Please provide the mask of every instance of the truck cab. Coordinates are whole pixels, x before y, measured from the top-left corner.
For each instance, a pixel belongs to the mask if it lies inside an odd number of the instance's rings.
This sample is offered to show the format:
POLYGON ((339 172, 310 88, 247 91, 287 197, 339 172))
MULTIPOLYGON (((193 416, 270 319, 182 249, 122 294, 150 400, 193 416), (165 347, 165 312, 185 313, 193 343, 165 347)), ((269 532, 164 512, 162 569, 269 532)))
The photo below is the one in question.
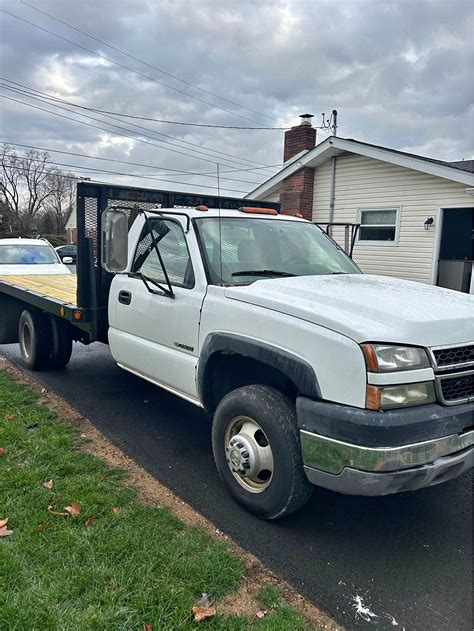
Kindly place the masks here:
POLYGON ((261 518, 274 519, 293 512, 307 501, 314 484, 348 494, 379 495, 421 488, 454 478, 473 465, 474 421, 474 297, 444 289, 387 277, 366 275, 323 230, 302 218, 281 215, 269 208, 216 209, 200 206, 188 209, 158 208, 139 212, 129 230, 114 231, 114 226, 129 219, 113 208, 105 212, 104 265, 113 274, 108 301, 108 342, 117 365, 207 410, 213 417, 213 451, 220 477, 235 499, 261 518))

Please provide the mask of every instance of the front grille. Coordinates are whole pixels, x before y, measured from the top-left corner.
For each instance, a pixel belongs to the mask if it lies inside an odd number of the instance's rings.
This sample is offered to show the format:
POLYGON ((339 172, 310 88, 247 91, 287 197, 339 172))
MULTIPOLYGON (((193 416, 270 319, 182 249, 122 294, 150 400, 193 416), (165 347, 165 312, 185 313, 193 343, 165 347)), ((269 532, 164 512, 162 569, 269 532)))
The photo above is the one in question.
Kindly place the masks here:
POLYGON ((474 344, 448 348, 433 349, 433 354, 437 367, 441 369, 447 369, 456 367, 464 367, 468 365, 474 365, 474 344))
POLYGON ((439 392, 442 403, 450 404, 474 401, 474 371, 459 373, 455 374, 438 376, 439 392))

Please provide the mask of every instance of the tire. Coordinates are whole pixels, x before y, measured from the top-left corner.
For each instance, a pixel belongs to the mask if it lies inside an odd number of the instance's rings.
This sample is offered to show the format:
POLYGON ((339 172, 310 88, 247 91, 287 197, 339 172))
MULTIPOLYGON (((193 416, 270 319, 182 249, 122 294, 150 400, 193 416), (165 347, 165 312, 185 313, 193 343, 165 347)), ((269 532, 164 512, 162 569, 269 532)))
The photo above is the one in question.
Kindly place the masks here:
POLYGON ((294 406, 284 394, 272 387, 261 385, 252 385, 239 388, 226 395, 219 404, 214 416, 212 432, 212 439, 214 458, 220 476, 227 489, 235 499, 250 512, 265 520, 273 520, 293 513, 307 502, 313 489, 304 472, 299 436, 294 406))
POLYGON ((51 354, 48 361, 48 367, 55 369, 62 369, 67 365, 70 359, 72 351, 72 340, 67 323, 54 316, 50 316, 50 324, 52 336, 51 350, 51 354))
POLYGON ((20 315, 18 331, 20 349, 23 362, 29 369, 37 371, 47 368, 48 366, 52 343, 51 336, 51 331, 47 320, 41 312, 34 310, 24 310, 20 315))

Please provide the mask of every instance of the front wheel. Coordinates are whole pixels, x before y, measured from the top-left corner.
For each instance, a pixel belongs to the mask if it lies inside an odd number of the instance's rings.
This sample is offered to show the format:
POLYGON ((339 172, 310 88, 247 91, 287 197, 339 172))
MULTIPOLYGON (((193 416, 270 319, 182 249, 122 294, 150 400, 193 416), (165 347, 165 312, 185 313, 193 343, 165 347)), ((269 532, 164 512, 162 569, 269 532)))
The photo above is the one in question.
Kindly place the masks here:
POLYGON ((283 393, 271 387, 262 385, 252 385, 239 388, 231 392, 222 399, 214 415, 212 435, 214 457, 219 474, 225 485, 235 499, 249 511, 264 519, 275 519, 292 513, 306 503, 313 490, 304 473, 296 416, 293 404, 283 393))

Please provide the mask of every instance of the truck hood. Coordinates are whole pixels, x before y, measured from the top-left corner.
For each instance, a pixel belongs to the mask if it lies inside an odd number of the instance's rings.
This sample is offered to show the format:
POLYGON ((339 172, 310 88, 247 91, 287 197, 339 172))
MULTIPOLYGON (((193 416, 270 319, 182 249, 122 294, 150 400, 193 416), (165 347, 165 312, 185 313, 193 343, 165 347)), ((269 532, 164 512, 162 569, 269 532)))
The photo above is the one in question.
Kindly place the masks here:
POLYGON ((372 341, 399 343, 426 346, 454 345, 474 341, 474 296, 451 290, 389 277, 362 274, 305 276, 277 279, 259 280, 247 286, 229 287, 224 291, 227 297, 293 316, 336 331, 359 342, 372 341))

